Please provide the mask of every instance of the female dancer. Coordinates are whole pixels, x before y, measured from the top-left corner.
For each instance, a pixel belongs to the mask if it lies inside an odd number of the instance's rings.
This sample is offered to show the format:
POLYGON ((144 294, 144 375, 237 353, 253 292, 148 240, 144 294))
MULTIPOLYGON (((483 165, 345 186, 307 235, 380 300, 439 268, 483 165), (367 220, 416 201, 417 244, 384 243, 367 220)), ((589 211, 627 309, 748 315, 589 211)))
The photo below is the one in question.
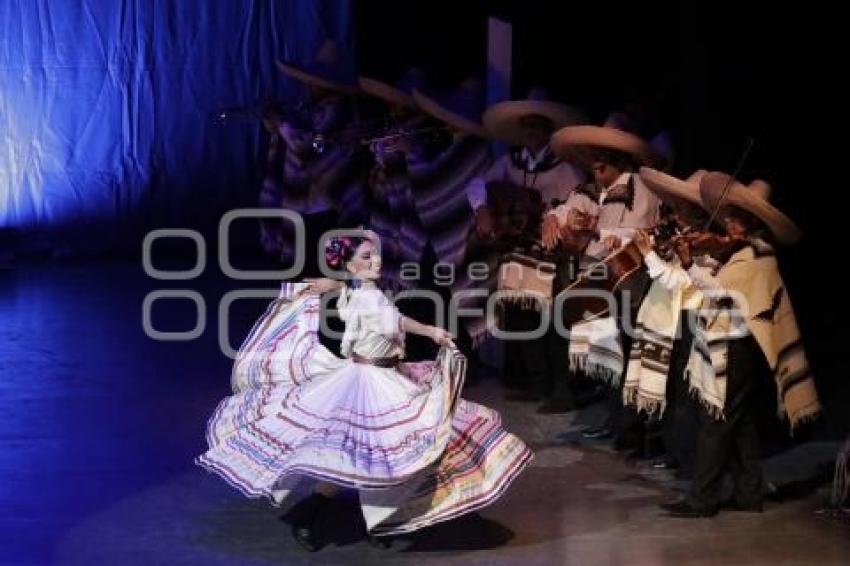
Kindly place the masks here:
POLYGON ((345 326, 339 358, 318 343, 319 301, 316 292, 330 286, 325 282, 284 284, 281 297, 272 302, 246 339, 235 361, 232 379, 234 394, 221 401, 208 425, 209 450, 197 459, 199 464, 223 477, 249 497, 267 496, 278 505, 296 488, 311 487, 312 494, 300 504, 293 527, 294 537, 312 552, 325 545, 319 516, 338 487, 356 488, 369 535, 384 535, 408 532, 461 515, 495 501, 532 458, 531 450, 519 439, 503 430, 497 412, 459 397, 467 364, 446 330, 421 324, 401 315, 377 286, 382 266, 375 234, 366 231, 355 237, 331 238, 325 252, 329 265, 348 272, 337 306, 345 326), (407 332, 427 336, 442 346, 435 361, 404 364, 404 337, 407 332))

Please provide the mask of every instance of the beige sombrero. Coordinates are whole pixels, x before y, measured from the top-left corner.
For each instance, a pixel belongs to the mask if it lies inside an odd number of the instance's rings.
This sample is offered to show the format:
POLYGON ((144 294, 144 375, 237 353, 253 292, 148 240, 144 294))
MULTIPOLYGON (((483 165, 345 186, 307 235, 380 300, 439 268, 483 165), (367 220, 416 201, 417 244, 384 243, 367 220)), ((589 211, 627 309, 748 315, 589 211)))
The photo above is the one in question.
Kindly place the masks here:
POLYGON ((706 208, 700 196, 700 180, 709 172, 703 169, 695 171, 684 180, 650 167, 641 167, 638 175, 645 185, 663 201, 682 200, 695 204, 701 208, 706 208))
POLYGON ((567 105, 552 101, 541 88, 533 88, 525 99, 499 102, 487 108, 483 116, 483 124, 491 138, 513 145, 522 145, 524 141, 520 124, 520 119, 526 116, 539 115, 552 121, 556 130, 568 126, 572 126, 587 123, 587 118, 580 110, 567 105))
POLYGON ((802 234, 793 221, 769 202, 771 188, 769 184, 761 180, 756 180, 746 185, 724 173, 718 172, 712 172, 703 176, 700 182, 700 195, 704 206, 709 210, 713 211, 722 197, 724 190, 729 187, 722 205, 735 206, 752 214, 761 220, 773 234, 777 243, 784 244, 793 244, 801 238, 802 234))
POLYGON ((483 108, 484 93, 481 81, 474 79, 466 79, 454 93, 443 95, 427 94, 418 89, 413 91, 413 97, 417 105, 426 113, 448 125, 461 131, 485 139, 489 138, 487 132, 480 120, 483 108))
POLYGON ((325 40, 314 57, 313 61, 306 65, 301 66, 286 62, 276 61, 277 66, 285 73, 305 84, 347 94, 355 94, 360 90, 342 70, 341 59, 338 44, 331 40, 325 40))
POLYGON ((651 144, 632 132, 630 121, 621 113, 611 114, 602 126, 583 125, 566 127, 559 130, 552 136, 551 147, 556 154, 564 159, 575 160, 588 164, 592 159, 592 147, 598 147, 616 150, 633 156, 642 165, 654 167, 664 167, 666 160, 662 153, 656 150, 651 144))
POLYGON ((420 69, 412 68, 405 73, 394 85, 382 80, 370 77, 360 77, 358 80, 360 88, 366 93, 381 99, 389 103, 411 109, 418 109, 418 106, 412 95, 413 90, 422 89, 427 82, 426 74, 420 69))

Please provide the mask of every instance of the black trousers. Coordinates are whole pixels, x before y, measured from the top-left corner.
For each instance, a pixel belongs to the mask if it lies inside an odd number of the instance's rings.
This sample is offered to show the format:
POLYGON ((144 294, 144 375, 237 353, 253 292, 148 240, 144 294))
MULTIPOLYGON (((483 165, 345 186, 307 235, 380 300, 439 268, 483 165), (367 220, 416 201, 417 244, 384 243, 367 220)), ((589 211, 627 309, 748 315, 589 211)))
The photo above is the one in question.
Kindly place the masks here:
MULTIPOLYGON (((568 340, 558 334, 550 321, 545 333, 537 339, 508 339, 504 341, 505 363, 505 384, 509 387, 531 391, 542 398, 551 398, 565 401, 569 403, 574 402, 574 394, 572 386, 573 377, 568 365, 568 340)), ((534 330, 540 326, 541 316, 539 312, 521 309, 511 305, 505 305, 505 329, 513 332, 534 330)))
MULTIPOLYGON (((563 315, 553 312, 545 334, 535 339, 516 339, 506 340, 504 344, 504 379, 505 385, 512 388, 529 390, 542 398, 549 398, 572 406, 576 406, 576 375, 569 369, 568 350, 568 338, 559 334, 555 328, 554 317, 563 315)), ((504 330, 517 331, 526 331, 539 328, 542 314, 532 310, 522 309, 509 304, 504 306, 504 330)), ((554 282, 555 289, 562 289, 570 283, 576 270, 577 258, 567 257, 558 262, 554 282)))
POLYGON ((684 378, 693 339, 689 318, 694 315, 689 311, 682 311, 679 324, 680 336, 674 343, 671 358, 666 391, 667 405, 663 418, 662 431, 665 448, 669 458, 678 463, 681 476, 689 478, 693 476, 696 458, 696 445, 700 422, 700 406, 690 393, 688 384, 684 378))
POLYGON ((628 293, 618 294, 616 298, 617 312, 621 314, 617 319, 623 354, 623 372, 620 378, 618 386, 608 393, 607 403, 609 408, 609 415, 604 425, 612 431, 615 437, 615 445, 623 449, 641 449, 644 445, 647 429, 644 417, 632 406, 625 406, 623 402, 623 390, 633 338, 629 333, 625 331, 622 311, 627 308, 632 326, 636 318, 638 309, 649 285, 650 280, 645 270, 632 279, 628 287, 628 293))
POLYGON ((643 447, 646 432, 645 419, 634 406, 626 406, 623 402, 623 392, 625 381, 625 374, 633 339, 628 333, 621 331, 620 338, 623 349, 624 369, 617 388, 611 390, 608 395, 609 413, 607 424, 615 436, 615 443, 620 445, 624 448, 632 448, 639 449, 643 447))
POLYGON ((761 504, 762 498, 763 478, 760 463, 760 454, 754 407, 758 378, 766 362, 754 338, 749 336, 729 342, 725 420, 716 420, 703 409, 697 443, 697 454, 695 474, 688 496, 688 501, 694 506, 700 508, 717 508, 721 502, 721 490, 725 471, 730 471, 734 482, 734 500, 738 505, 749 506, 761 504))

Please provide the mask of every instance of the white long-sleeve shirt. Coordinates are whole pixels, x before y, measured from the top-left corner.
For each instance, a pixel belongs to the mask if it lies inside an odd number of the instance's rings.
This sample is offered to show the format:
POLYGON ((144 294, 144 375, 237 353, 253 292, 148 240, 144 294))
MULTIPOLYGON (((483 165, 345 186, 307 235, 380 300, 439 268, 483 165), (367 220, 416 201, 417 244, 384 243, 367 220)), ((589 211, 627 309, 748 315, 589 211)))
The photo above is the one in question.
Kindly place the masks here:
POLYGON ((684 288, 691 285, 700 290, 717 290, 722 288, 718 281, 713 275, 713 270, 717 262, 707 257, 701 257, 698 262, 696 259, 686 271, 676 263, 671 263, 661 259, 655 251, 652 250, 643 258, 650 277, 667 289, 672 291, 678 288, 684 288))
POLYGON ((575 191, 565 203, 555 208, 549 213, 555 216, 562 228, 566 223, 569 212, 573 209, 598 217, 597 223, 600 239, 589 243, 585 253, 592 258, 601 259, 612 251, 603 244, 603 240, 609 235, 617 235, 624 244, 631 240, 638 229, 646 229, 655 225, 659 219, 660 199, 644 185, 637 174, 623 173, 615 182, 599 192, 596 198, 581 190, 575 191))
POLYGON ((561 161, 553 157, 548 146, 535 155, 525 148, 507 153, 495 161, 483 176, 475 177, 467 187, 467 197, 470 205, 474 211, 486 204, 487 196, 486 185, 490 182, 500 181, 535 189, 541 193, 542 201, 547 204, 554 200, 566 201, 574 189, 585 181, 585 176, 580 169, 565 161, 561 161))

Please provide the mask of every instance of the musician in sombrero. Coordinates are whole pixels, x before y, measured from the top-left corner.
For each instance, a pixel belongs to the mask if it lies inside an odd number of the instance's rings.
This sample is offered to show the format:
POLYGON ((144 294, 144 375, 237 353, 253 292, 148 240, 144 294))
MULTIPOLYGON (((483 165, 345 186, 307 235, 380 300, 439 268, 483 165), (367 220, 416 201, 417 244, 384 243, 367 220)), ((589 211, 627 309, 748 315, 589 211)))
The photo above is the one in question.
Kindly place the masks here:
MULTIPOLYGON (((544 219, 542 237, 544 246, 551 249, 562 245, 578 257, 579 268, 584 268, 618 250, 631 240, 637 230, 654 227, 659 219, 660 200, 641 180, 637 172, 641 165, 665 166, 665 157, 652 144, 636 134, 630 120, 624 114, 614 113, 600 126, 574 126, 563 128, 553 135, 551 145, 556 154, 583 167, 591 173, 594 182, 580 186, 566 202, 552 210, 544 219)), ((570 330, 570 363, 572 371, 584 371, 587 375, 602 379, 619 390, 622 386, 624 351, 628 352, 630 337, 621 331, 616 316, 605 316, 590 322, 580 322, 570 330)), ((588 437, 609 437, 617 427, 622 446, 640 443, 641 428, 635 411, 624 411, 619 393, 611 398, 612 417, 607 424, 585 432, 588 437), (636 438, 625 439, 627 434, 636 438)), ((642 290, 637 280, 631 289, 633 302, 638 304, 642 290)))
MULTIPOLYGON (((466 190, 470 205, 475 212, 475 240, 480 247, 498 240, 516 236, 517 211, 509 211, 524 202, 526 210, 518 212, 526 217, 521 220, 525 237, 537 240, 543 212, 566 201, 576 187, 586 180, 585 174, 579 167, 558 157, 548 144, 551 136, 558 128, 587 122, 584 114, 576 108, 551 100, 542 88, 536 87, 531 89, 526 98, 499 102, 489 107, 482 118, 489 138, 509 145, 509 151, 494 162, 486 174, 474 180, 466 190)), ((550 327, 542 337, 535 339, 505 341, 505 384, 523 390, 510 396, 513 400, 544 401, 541 412, 561 412, 573 408, 572 392, 565 387, 555 391, 556 377, 566 372, 566 342, 550 327)), ((540 312, 515 304, 504 304, 503 325, 508 332, 538 328, 540 324, 540 312)))
POLYGON ((633 127, 629 118, 621 113, 614 113, 600 126, 574 126, 561 129, 553 135, 551 144, 554 150, 565 159, 581 166, 591 173, 593 182, 579 187, 568 201, 552 210, 543 221, 543 244, 548 247, 554 247, 558 241, 571 234, 589 232, 592 237, 583 251, 588 261, 601 259, 631 239, 637 229, 645 229, 654 226, 659 218, 660 199, 645 186, 636 172, 640 166, 666 166, 664 155, 652 144, 631 131, 633 127), (589 230, 583 220, 587 216, 596 218, 595 223, 589 230))
MULTIPOLYGON (((483 81, 474 77, 469 77, 451 89, 423 88, 413 90, 413 98, 420 110, 432 120, 444 126, 448 138, 436 154, 424 159, 414 154, 407 157, 416 210, 428 240, 427 256, 429 260, 422 265, 423 272, 434 268, 434 286, 444 297, 449 308, 474 309, 480 300, 476 293, 479 288, 488 288, 489 282, 471 278, 467 266, 476 256, 470 249, 469 234, 473 224, 473 214, 464 191, 473 179, 482 175, 492 163, 492 155, 487 133, 482 123, 485 101, 483 81)), ((457 344, 469 360, 468 383, 474 382, 479 362, 478 353, 474 346, 487 330, 484 316, 463 316, 459 321, 457 344)))
POLYGON ((699 406, 690 394, 684 377, 693 337, 690 329, 703 298, 691 279, 701 280, 700 273, 693 277, 691 271, 707 271, 710 276, 720 263, 706 254, 690 255, 685 238, 696 231, 705 229, 709 214, 704 208, 700 197, 699 181, 708 172, 699 169, 683 180, 653 168, 640 167, 640 178, 663 202, 661 223, 651 233, 639 229, 634 238, 652 282, 640 306, 634 326, 635 332, 624 381, 623 402, 636 407, 650 418, 661 422, 665 455, 652 463, 655 468, 674 469, 678 478, 691 478, 695 467, 697 431, 699 427, 699 406), (682 264, 692 264, 686 269, 682 264))
POLYGON ((370 199, 367 225, 381 237, 383 243, 382 256, 384 268, 384 285, 394 290, 414 288, 420 283, 420 277, 402 276, 401 265, 412 262, 418 265, 422 260, 428 239, 415 207, 411 175, 408 160, 412 161, 421 156, 415 135, 410 132, 422 130, 431 125, 426 114, 421 111, 412 96, 413 89, 423 87, 426 82, 425 73, 412 67, 397 80, 392 82, 373 77, 360 77, 358 82, 362 91, 383 104, 384 130, 377 133, 370 142, 370 149, 374 158, 374 164, 370 172, 368 182, 370 199))
POLYGON ((486 173, 467 188, 467 194, 471 205, 478 217, 485 216, 477 222, 479 232, 491 227, 487 217, 492 215, 492 210, 487 207, 487 182, 505 182, 520 188, 534 189, 540 194, 542 202, 550 207, 565 202, 575 188, 586 180, 585 173, 573 163, 563 160, 554 153, 549 143, 552 134, 560 128, 584 123, 588 120, 581 111, 573 107, 551 100, 541 87, 531 88, 526 98, 500 102, 488 107, 483 116, 483 123, 489 137, 510 146, 509 152, 496 160, 486 173))
MULTIPOLYGON (((694 340, 687 368, 689 386, 704 407, 697 443, 697 462, 693 481, 685 499, 661 506, 671 515, 686 518, 714 516, 721 508, 760 512, 763 504, 763 487, 758 438, 754 414, 755 404, 767 402, 756 398, 758 379, 767 370, 776 384, 779 414, 786 418, 792 430, 817 416, 821 409, 814 382, 787 289, 780 274, 774 246, 794 243, 801 237, 800 231, 788 217, 770 203, 770 185, 758 180, 746 185, 724 173, 709 173, 700 180, 700 196, 705 207, 715 212, 721 236, 707 233, 688 239, 691 253, 707 252, 723 263, 715 278, 688 271, 705 296, 699 323, 693 328, 694 340), (734 483, 733 499, 726 503, 719 498, 725 472, 730 472, 734 483)), ((687 253, 682 259, 683 267, 690 263, 687 253)))
POLYGON ((302 63, 277 61, 277 65, 285 75, 297 81, 301 91, 301 101, 298 112, 267 112, 263 120, 270 134, 268 166, 260 196, 260 205, 267 208, 292 210, 302 215, 307 231, 307 250, 293 250, 294 232, 291 223, 272 220, 262 222, 262 240, 266 250, 278 254, 285 264, 291 264, 296 253, 306 253, 307 260, 305 275, 317 275, 316 248, 319 238, 326 230, 342 226, 352 226, 361 223, 365 205, 363 188, 369 164, 368 152, 364 152, 358 144, 338 143, 336 133, 353 127, 361 118, 361 109, 355 95, 359 92, 355 76, 348 71, 337 43, 329 39, 321 44, 312 58, 302 63))
MULTIPOLYGON (((427 233, 437 259, 442 265, 461 266, 467 257, 469 229, 473 221, 465 190, 472 180, 482 175, 492 165, 492 155, 488 141, 488 134, 482 123, 485 96, 483 81, 471 76, 449 91, 430 88, 414 89, 413 98, 421 111, 444 126, 449 136, 448 143, 433 158, 425 159, 412 155, 408 160, 413 187, 416 210, 427 233)), ((451 288, 457 288, 457 281, 451 288)))

